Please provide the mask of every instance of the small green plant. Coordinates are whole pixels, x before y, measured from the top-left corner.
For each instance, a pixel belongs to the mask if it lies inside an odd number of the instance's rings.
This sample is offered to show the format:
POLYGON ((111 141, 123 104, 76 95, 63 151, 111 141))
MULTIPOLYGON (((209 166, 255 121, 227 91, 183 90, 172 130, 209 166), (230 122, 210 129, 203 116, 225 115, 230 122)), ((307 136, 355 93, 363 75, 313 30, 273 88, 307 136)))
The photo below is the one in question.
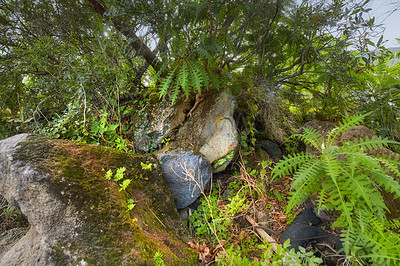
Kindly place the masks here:
POLYGON ((127 208, 129 212, 130 211, 136 206, 136 201, 132 199, 128 199, 127 203, 128 202, 127 208))
POLYGON ((161 143, 165 146, 168 146, 170 143, 171 138, 164 138, 161 143))
POLYGON ((246 156, 250 154, 254 151, 255 138, 253 134, 252 133, 248 134, 247 135, 246 131, 242 131, 240 135, 239 136, 240 143, 242 150, 242 154, 246 156), (250 146, 249 144, 250 142, 250 146))
POLYGON ((156 266, 165 266, 165 264, 163 260, 163 254, 158 251, 154 254, 153 258, 154 260, 154 261, 156 264, 156 266))
POLYGON ((272 246, 268 243, 259 244, 257 245, 253 244, 260 251, 261 257, 258 261, 249 258, 245 256, 243 250, 238 246, 232 246, 227 249, 225 254, 222 253, 218 258, 220 262, 219 265, 244 265, 261 266, 274 265, 278 266, 282 265, 286 265, 303 266, 303 265, 312 266, 319 265, 323 263, 323 259, 316 257, 313 251, 307 251, 301 247, 299 252, 295 254, 294 250, 288 250, 289 242, 290 241, 286 241, 283 245, 276 245, 276 251, 272 252, 272 246))
MULTIPOLYGON (((120 188, 119 191, 125 191, 132 181, 131 179, 124 179, 124 177, 126 169, 125 167, 121 167, 117 169, 116 173, 113 178, 113 172, 111 169, 106 172, 105 177, 106 180, 110 180, 112 179, 117 183, 122 180, 124 180, 123 181, 119 183, 120 188)), ((127 202, 127 210, 130 211, 135 207, 136 203, 133 199, 128 199, 127 202)), ((102 169, 103 171, 105 170, 103 169, 102 169)))
POLYGON ((126 190, 126 189, 131 182, 133 180, 129 179, 125 179, 121 184, 119 184, 121 188, 120 189, 119 191, 126 190))
POLYGON ((146 163, 141 162, 141 166, 143 170, 151 170, 152 168, 152 163, 144 164, 146 163))
POLYGON ((5 231, 14 228, 21 227, 25 227, 29 226, 29 224, 26 218, 18 208, 9 204, 6 200, 1 194, 0 197, 0 234, 5 231))
POLYGON ((400 185, 391 175, 400 177, 399 167, 400 163, 398 158, 383 154, 375 156, 367 155, 370 151, 380 149, 390 144, 399 144, 396 142, 374 137, 362 139, 356 139, 351 142, 346 142, 338 147, 337 143, 339 136, 353 127, 360 124, 367 114, 362 115, 356 115, 345 119, 324 138, 318 131, 310 128, 304 128, 304 133, 293 136, 313 148, 315 152, 309 153, 301 152, 294 155, 289 155, 277 163, 272 173, 272 178, 294 173, 291 196, 287 206, 287 212, 289 212, 313 194, 317 194, 317 204, 319 209, 326 209, 340 211, 340 215, 332 226, 343 228, 342 234, 346 255, 360 257, 378 264, 397 264, 400 260, 400 246, 399 235, 389 230, 387 226, 381 226, 382 232, 376 231, 377 224, 388 225, 385 215, 387 208, 381 194, 382 189, 395 194, 397 198, 400 194, 400 185), (393 242, 393 238, 382 237, 387 235, 396 235, 397 242, 393 242))

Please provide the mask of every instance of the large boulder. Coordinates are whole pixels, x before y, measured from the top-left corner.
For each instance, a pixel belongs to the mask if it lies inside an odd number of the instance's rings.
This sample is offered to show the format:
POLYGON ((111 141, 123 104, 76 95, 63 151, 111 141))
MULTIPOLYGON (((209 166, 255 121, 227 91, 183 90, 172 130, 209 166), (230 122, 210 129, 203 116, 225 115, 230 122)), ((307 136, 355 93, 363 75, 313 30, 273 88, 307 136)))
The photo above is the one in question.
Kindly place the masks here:
POLYGON ((192 111, 191 116, 179 129, 175 136, 175 145, 180 146, 193 147, 194 150, 197 150, 207 158, 212 165, 213 172, 216 173, 224 170, 227 166, 234 158, 239 146, 238 136, 236 124, 233 117, 236 106, 235 99, 229 90, 214 92, 209 92, 210 94, 205 96, 204 100, 200 101, 195 109, 192 111))
POLYGON ((20 240, 10 247, 1 249, 0 265, 155 265, 153 257, 157 251, 162 253, 166 265, 197 264, 197 255, 185 243, 189 238, 189 234, 175 207, 173 198, 167 187, 156 158, 151 155, 135 155, 104 147, 23 135, 19 135, 0 141, 0 194, 4 196, 9 203, 19 207, 30 223, 30 229, 20 240), (106 180, 105 173, 111 168, 114 172, 121 167, 127 168, 123 180, 131 180, 130 185, 124 190, 114 180, 106 180), (129 211, 128 204, 129 199, 134 199, 136 206, 129 211))
POLYGON ((156 104, 151 112, 144 112, 135 118, 137 121, 134 135, 135 141, 135 147, 138 151, 147 152, 157 149, 168 144, 168 149, 173 149, 185 147, 190 147, 195 151, 199 151, 203 156, 209 160, 213 168, 213 172, 222 172, 233 159, 238 149, 238 136, 236 124, 233 117, 236 106, 235 100, 229 89, 218 91, 209 91, 193 100, 181 97, 171 106, 167 98, 156 104))

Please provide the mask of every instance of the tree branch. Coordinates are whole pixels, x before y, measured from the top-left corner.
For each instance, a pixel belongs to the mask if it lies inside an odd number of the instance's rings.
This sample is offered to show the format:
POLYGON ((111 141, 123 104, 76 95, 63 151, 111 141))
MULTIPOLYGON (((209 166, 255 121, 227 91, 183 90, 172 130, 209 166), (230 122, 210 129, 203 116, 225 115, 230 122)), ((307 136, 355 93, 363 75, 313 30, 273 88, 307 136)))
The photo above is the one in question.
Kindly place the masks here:
MULTIPOLYGON (((125 26, 121 20, 116 18, 111 18, 115 28, 126 37, 132 40, 130 44, 145 60, 151 66, 157 71, 161 68, 161 64, 158 59, 155 53, 140 39, 132 29, 125 26)), ((107 10, 104 6, 95 0, 87 0, 92 6, 96 13, 104 17, 107 10)))

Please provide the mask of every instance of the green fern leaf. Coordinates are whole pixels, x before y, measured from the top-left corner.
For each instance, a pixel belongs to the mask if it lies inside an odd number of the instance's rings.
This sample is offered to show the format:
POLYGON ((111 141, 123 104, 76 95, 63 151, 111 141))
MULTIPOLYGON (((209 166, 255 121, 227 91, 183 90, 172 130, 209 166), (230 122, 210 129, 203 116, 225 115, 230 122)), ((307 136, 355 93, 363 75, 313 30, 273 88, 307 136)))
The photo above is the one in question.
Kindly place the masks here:
MULTIPOLYGON (((179 70, 176 82, 177 86, 180 86, 186 97, 187 98, 188 98, 190 93, 189 78, 189 71, 188 64, 185 62, 183 62, 183 63, 179 69, 179 70)), ((174 91, 178 91, 176 87, 174 91)), ((176 93, 176 97, 178 96, 176 93)))
POLYGON ((198 19, 200 15, 206 11, 208 7, 208 2, 206 1, 202 1, 199 6, 195 11, 194 15, 196 19, 198 19))
POLYGON ((400 197, 400 183, 391 176, 386 174, 381 170, 377 169, 367 169, 371 177, 372 176, 373 176, 374 180, 388 192, 392 193, 396 193, 395 194, 394 198, 400 197))
POLYGON ((154 79, 156 82, 159 81, 159 80, 164 73, 169 64, 169 60, 166 60, 161 66, 158 72, 155 74, 154 79))
POLYGON ((213 72, 214 71, 208 70, 208 73, 209 79, 214 88, 216 88, 218 91, 220 88, 220 86, 221 82, 219 77, 218 74, 213 72))
POLYGON ((344 174, 343 179, 343 186, 345 186, 350 193, 348 195, 354 199, 357 199, 358 203, 356 207, 361 208, 365 205, 369 208, 370 212, 374 213, 374 212, 383 214, 386 207, 381 196, 379 192, 371 186, 371 182, 368 177, 364 175, 362 171, 358 169, 352 173, 346 172, 347 169, 341 168, 344 174))
POLYGON ((201 69, 204 67, 197 61, 192 61, 189 63, 191 75, 191 83, 195 90, 196 91, 200 94, 201 94, 203 83, 203 77, 201 73, 201 69))
POLYGON ((180 91, 180 87, 178 83, 176 83, 172 92, 170 96, 171 98, 171 104, 174 104, 175 101, 178 97, 180 91))
POLYGON ((382 139, 378 137, 372 136, 370 139, 367 135, 364 139, 354 139, 354 141, 350 142, 343 143, 343 150, 344 152, 349 151, 353 151, 353 150, 357 151, 366 152, 379 149, 386 147, 389 143, 390 142, 386 139, 382 139))
POLYGON ((293 183, 292 181, 291 188, 294 190, 290 193, 291 195, 289 202, 288 200, 287 210, 290 211, 295 207, 299 205, 307 198, 315 192, 319 190, 321 183, 321 178, 324 176, 321 173, 322 168, 318 159, 314 158, 306 163, 295 172, 293 183))
POLYGON ((323 165, 325 169, 326 173, 326 175, 330 177, 331 179, 335 181, 339 176, 341 173, 341 165, 339 160, 332 154, 326 153, 328 154, 323 154, 321 157, 322 162, 323 160, 323 165))
POLYGON ((204 48, 208 48, 206 47, 201 47, 201 46, 197 48, 193 51, 198 54, 200 59, 204 60, 208 60, 210 62, 212 61, 212 57, 210 53, 204 48))
POLYGON ((371 114, 371 112, 369 113, 356 115, 348 117, 343 120, 343 122, 339 122, 339 125, 332 130, 327 136, 327 145, 333 145, 335 141, 337 141, 339 136, 344 132, 348 131, 351 128, 358 125, 363 121, 365 117, 371 114))
POLYGON ((298 134, 292 135, 295 137, 299 139, 305 143, 307 145, 309 145, 315 149, 316 149, 322 153, 322 148, 323 138, 320 132, 319 133, 316 129, 312 128, 305 127, 304 129, 303 127, 303 134, 298 134))
POLYGON ((159 91, 160 95, 160 98, 165 95, 167 94, 167 92, 171 85, 174 77, 175 77, 175 72, 177 68, 176 66, 172 71, 169 72, 167 77, 162 79, 161 84, 160 82, 160 87, 159 91))
POLYGON ((302 152, 295 155, 293 155, 283 156, 283 160, 280 160, 275 166, 271 174, 271 180, 273 180, 277 177, 279 176, 288 175, 292 173, 296 170, 298 166, 303 164, 310 160, 313 156, 313 155, 302 152))

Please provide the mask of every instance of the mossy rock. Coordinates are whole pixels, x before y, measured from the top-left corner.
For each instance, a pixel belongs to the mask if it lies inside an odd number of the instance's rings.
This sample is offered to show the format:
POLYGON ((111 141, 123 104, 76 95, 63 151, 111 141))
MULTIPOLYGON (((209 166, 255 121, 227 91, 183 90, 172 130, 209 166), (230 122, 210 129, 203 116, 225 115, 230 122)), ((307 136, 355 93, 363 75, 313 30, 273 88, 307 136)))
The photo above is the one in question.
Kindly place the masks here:
MULTIPOLYGON (((18 187, 17 191, 0 191, 9 200, 13 200, 20 206, 23 213, 27 216, 33 230, 39 235, 39 240, 45 242, 46 250, 38 257, 43 263, 53 265, 66 265, 86 262, 90 265, 155 265, 153 257, 156 252, 162 253, 165 265, 197 265, 197 254, 188 247, 189 232, 174 206, 174 201, 163 177, 157 159, 152 155, 137 155, 125 153, 115 149, 66 141, 29 136, 26 141, 19 143, 8 158, 11 171, 0 172, 0 182, 5 182, 7 188, 18 187), (104 176, 107 170, 111 169, 115 173, 119 167, 126 167, 124 178, 132 180, 126 190, 120 191, 120 186, 112 180, 106 180, 104 176), (128 212, 127 203, 131 197, 137 204, 132 210, 128 212), (151 169, 143 169, 142 164, 152 165, 151 169)), ((32 247, 28 247, 26 252, 32 251, 32 247)))

